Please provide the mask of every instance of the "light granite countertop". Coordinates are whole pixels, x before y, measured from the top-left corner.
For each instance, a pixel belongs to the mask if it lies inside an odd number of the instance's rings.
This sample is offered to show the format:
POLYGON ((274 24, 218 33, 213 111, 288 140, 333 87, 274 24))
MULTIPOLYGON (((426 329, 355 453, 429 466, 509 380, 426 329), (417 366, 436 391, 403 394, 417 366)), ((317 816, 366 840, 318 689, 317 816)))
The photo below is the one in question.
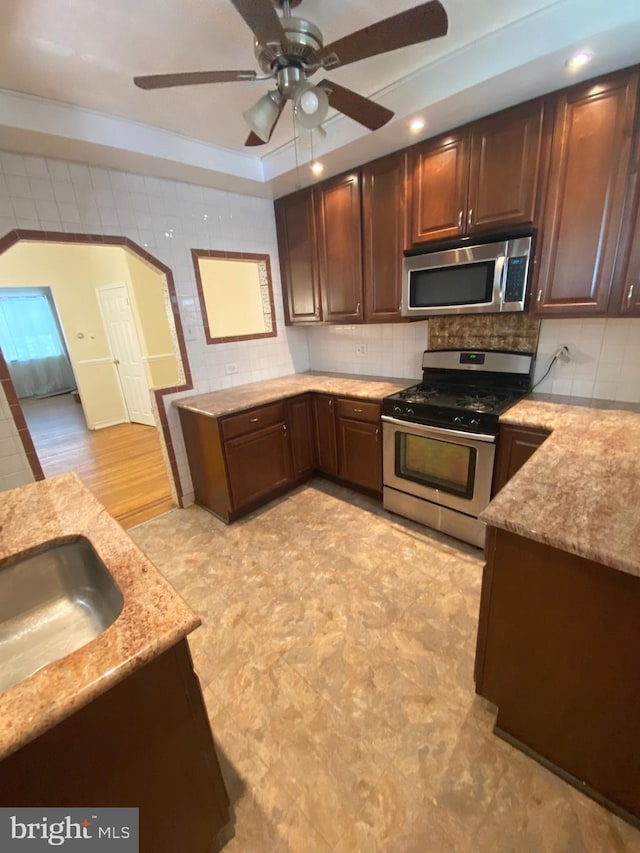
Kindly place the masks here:
POLYGON ((42 545, 83 535, 90 541, 122 592, 124 603, 121 614, 109 628, 88 644, 67 656, 46 666, 0 694, 0 759, 7 756, 60 722, 178 642, 198 626, 201 621, 74 473, 69 473, 0 494, 0 560, 42 545))
POLYGON ((640 577, 640 416, 637 411, 547 402, 532 395, 512 407, 499 419, 502 424, 545 429, 552 432, 542 445, 496 496, 479 518, 486 523, 640 577))
POLYGON ((214 392, 181 398, 173 401, 174 406, 212 417, 217 417, 305 393, 312 392, 379 401, 384 397, 417 383, 417 379, 397 379, 339 374, 306 372, 239 386, 214 392))

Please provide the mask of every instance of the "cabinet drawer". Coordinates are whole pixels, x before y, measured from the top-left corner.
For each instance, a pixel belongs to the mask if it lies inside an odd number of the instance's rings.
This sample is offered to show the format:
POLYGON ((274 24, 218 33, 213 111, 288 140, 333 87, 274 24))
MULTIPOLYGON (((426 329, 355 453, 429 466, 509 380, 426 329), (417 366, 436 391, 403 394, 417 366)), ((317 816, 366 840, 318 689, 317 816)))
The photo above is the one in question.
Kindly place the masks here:
POLYGON ((222 436, 227 440, 262 428, 280 422, 285 422, 285 402, 280 402, 244 411, 235 415, 228 416, 221 420, 222 436))
POLYGON ((372 423, 376 423, 380 420, 381 410, 380 404, 376 403, 357 400, 336 399, 336 412, 337 416, 356 420, 366 421, 372 423))

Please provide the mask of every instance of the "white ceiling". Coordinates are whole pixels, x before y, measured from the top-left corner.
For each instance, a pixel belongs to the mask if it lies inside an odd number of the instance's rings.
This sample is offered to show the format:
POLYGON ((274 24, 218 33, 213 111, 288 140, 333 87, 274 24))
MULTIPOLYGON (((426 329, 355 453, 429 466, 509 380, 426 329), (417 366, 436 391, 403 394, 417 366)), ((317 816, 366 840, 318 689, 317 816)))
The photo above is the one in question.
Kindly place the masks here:
MULTIPOLYGON (((180 179, 265 196, 276 196, 312 181, 306 165, 310 152, 294 150, 291 111, 287 107, 268 145, 250 149, 243 146, 248 130, 241 114, 269 89, 269 82, 233 83, 143 91, 132 85, 133 75, 180 71, 256 68, 252 35, 229 0, 3 0, 0 4, 0 147, 180 179)), ((628 0, 442 0, 449 17, 449 32, 446 37, 340 68, 326 76, 391 108, 396 115, 390 124, 373 134, 347 118, 331 112, 325 124, 328 135, 319 154, 326 164, 325 176, 414 142, 407 129, 408 119, 419 113, 428 123, 421 136, 428 136, 522 100, 608 70, 640 62, 640 1, 628 0), (569 75, 563 62, 576 49, 591 49, 595 60, 576 78, 569 75)), ((305 0, 292 12, 319 25, 327 43, 380 19, 417 5, 413 0, 387 0, 381 5, 365 0, 305 0)))

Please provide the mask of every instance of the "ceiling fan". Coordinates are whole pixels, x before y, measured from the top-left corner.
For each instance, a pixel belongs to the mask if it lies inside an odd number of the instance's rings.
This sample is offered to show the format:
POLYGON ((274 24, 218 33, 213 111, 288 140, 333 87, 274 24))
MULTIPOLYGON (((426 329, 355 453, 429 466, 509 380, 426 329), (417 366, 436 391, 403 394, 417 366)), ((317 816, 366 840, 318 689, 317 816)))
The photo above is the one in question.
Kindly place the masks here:
POLYGON ((291 15, 291 8, 297 7, 302 0, 230 0, 255 36, 255 54, 264 77, 253 70, 225 70, 135 76, 134 83, 142 89, 155 89, 198 84, 274 79, 276 88, 261 97, 255 105, 242 114, 252 130, 245 142, 246 147, 268 143, 287 100, 292 100, 296 124, 303 130, 324 135, 321 125, 330 106, 371 130, 375 130, 386 124, 394 115, 392 111, 357 93, 324 78, 316 86, 308 79, 321 69, 333 69, 367 58, 446 35, 448 27, 447 14, 439 0, 432 0, 366 27, 324 46, 322 32, 311 21, 291 15), (283 15, 279 18, 275 7, 281 8, 283 15))

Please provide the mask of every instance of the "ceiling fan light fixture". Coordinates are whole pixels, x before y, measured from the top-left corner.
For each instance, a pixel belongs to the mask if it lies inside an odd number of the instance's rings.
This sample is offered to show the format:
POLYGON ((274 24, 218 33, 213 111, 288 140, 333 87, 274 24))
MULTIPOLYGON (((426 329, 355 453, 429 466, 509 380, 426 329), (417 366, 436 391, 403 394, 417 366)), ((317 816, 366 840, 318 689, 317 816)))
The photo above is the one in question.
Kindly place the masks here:
POLYGON ((324 165, 318 161, 314 161, 311 165, 311 170, 314 175, 318 176, 322 173, 324 169, 324 165))
POLYGON ((415 134, 419 133, 420 131, 424 129, 426 123, 424 119, 420 117, 417 117, 410 121, 409 127, 410 131, 415 134))
POLYGON ((264 142, 268 142, 274 126, 279 116, 282 97, 279 91, 275 90, 264 95, 249 109, 243 112, 243 116, 248 125, 255 134, 264 142))
POLYGON ((293 99, 293 106, 297 125, 304 130, 313 130, 319 128, 326 117, 329 107, 329 99, 326 91, 322 88, 306 81, 297 85, 293 99))

